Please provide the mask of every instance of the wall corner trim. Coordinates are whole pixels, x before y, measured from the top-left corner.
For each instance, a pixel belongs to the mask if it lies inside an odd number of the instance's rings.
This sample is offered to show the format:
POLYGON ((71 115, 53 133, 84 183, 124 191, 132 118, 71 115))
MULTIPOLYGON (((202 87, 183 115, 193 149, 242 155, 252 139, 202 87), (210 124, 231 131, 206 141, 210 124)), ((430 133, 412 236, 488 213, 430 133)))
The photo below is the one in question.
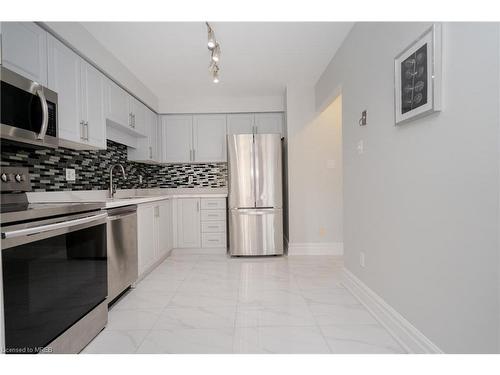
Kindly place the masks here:
POLYGON ((413 354, 443 354, 444 352, 415 327, 399 313, 350 271, 343 267, 342 276, 342 283, 374 316, 389 332, 408 353, 413 354))
POLYGON ((344 252, 343 249, 343 242, 317 243, 294 243, 290 242, 288 245, 288 256, 299 255, 331 255, 342 256, 344 252))

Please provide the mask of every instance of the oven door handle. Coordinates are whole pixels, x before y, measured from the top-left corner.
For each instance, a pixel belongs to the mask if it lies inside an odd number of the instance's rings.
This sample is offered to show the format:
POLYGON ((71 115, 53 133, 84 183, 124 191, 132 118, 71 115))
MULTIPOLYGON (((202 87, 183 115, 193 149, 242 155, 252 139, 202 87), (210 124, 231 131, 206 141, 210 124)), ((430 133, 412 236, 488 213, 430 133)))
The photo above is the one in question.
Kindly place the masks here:
POLYGON ((68 221, 51 224, 44 225, 31 228, 16 230, 8 232, 2 232, 1 236, 3 240, 4 239, 20 237, 47 232, 63 228, 73 227, 73 226, 85 224, 102 219, 104 219, 107 217, 107 213, 103 213, 96 215, 92 216, 68 221))
POLYGON ((37 139, 42 140, 44 139, 48 126, 48 107, 45 95, 41 86, 39 86, 35 91, 40 100, 40 102, 42 110, 42 121, 40 133, 37 135, 37 139))

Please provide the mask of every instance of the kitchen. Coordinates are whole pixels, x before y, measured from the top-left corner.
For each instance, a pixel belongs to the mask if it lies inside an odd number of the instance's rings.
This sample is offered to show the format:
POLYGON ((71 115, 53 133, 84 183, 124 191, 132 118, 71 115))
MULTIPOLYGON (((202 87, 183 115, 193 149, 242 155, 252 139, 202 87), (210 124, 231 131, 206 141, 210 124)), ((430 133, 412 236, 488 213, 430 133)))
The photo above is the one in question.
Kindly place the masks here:
POLYGON ((282 255, 284 251, 282 200, 282 141, 285 130, 284 114, 280 112, 159 115, 90 62, 43 24, 6 22, 2 24, 2 190, 2 230, 5 327, 5 344, 8 352, 23 348, 60 353, 78 353, 107 325, 107 308, 138 284, 171 254, 217 254, 225 256, 228 250, 228 238, 232 241, 230 256, 282 255), (62 277, 67 283, 68 289, 58 291, 57 299, 72 301, 77 288, 89 287, 94 289, 94 294, 78 300, 79 309, 70 305, 53 306, 45 315, 24 309, 34 301, 13 301, 42 282, 37 280, 46 272, 52 272, 54 278, 39 286, 41 295, 46 295, 62 277), (73 280, 67 273, 69 264, 39 266, 41 275, 19 272, 34 262, 43 264, 44 257, 64 257, 63 253, 36 254, 38 247, 55 246, 65 237, 67 243, 60 250, 87 258, 107 258, 107 275, 99 261, 81 268, 82 280, 73 280), (50 329, 42 329, 39 322, 52 321, 61 312, 67 317, 50 329), (232 169, 234 192, 228 205, 228 157, 232 169), (248 185, 253 173, 268 176, 259 183, 248 185), (24 265, 16 265, 16 254, 25 252, 28 258, 24 265), (38 327, 27 336, 19 334, 28 328, 38 327), (251 206, 262 207, 254 217, 251 206), (261 191, 257 200, 254 188, 261 191), (246 159, 246 166, 239 162, 240 158, 246 159), (234 135, 234 144, 227 145, 234 135), (276 214, 269 207, 279 208, 276 214), (88 275, 95 279, 89 284, 88 275))
POLYGON ((490 79, 500 68, 499 23, 387 22, 77 22, 1 21, 0 183, 1 188, 0 351, 23 354, 325 354, 497 353, 498 335, 498 150, 500 79, 490 79), (465 98, 462 86, 478 94, 465 98), (470 74, 480 60, 487 66, 470 74))

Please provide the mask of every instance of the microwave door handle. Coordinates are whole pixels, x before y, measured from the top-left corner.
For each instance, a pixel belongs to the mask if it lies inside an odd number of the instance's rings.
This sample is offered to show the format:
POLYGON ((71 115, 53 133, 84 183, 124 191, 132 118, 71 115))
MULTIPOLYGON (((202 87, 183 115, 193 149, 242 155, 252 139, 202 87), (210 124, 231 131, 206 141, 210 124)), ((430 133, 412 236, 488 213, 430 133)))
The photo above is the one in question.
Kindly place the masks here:
POLYGON ((37 135, 37 139, 42 140, 44 139, 48 126, 48 107, 47 102, 45 96, 43 92, 43 87, 38 87, 35 92, 37 95, 39 97, 42 109, 42 121, 40 133, 37 135))
POLYGON ((104 224, 107 213, 102 213, 104 214, 100 214, 88 217, 62 222, 34 227, 33 228, 21 229, 8 232, 2 232, 1 236, 3 240, 4 239, 20 237, 47 232, 63 228, 67 228, 92 222, 102 220, 104 224))

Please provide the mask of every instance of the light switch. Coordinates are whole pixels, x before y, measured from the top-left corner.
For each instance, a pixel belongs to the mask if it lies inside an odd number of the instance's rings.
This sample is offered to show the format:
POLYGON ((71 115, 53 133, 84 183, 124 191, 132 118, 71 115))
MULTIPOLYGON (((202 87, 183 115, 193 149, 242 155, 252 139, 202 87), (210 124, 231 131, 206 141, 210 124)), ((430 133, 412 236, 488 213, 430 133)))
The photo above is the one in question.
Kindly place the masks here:
POLYGON ((335 169, 336 165, 335 161, 334 159, 330 159, 328 160, 327 161, 327 169, 335 169))
POLYGON ((359 140, 357 144, 357 150, 358 154, 363 154, 364 152, 364 142, 363 140, 359 140))
POLYGON ((75 169, 66 168, 65 173, 66 171, 66 181, 70 182, 74 182, 76 179, 76 174, 75 169))

